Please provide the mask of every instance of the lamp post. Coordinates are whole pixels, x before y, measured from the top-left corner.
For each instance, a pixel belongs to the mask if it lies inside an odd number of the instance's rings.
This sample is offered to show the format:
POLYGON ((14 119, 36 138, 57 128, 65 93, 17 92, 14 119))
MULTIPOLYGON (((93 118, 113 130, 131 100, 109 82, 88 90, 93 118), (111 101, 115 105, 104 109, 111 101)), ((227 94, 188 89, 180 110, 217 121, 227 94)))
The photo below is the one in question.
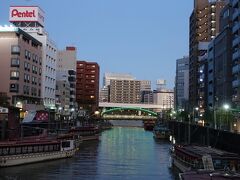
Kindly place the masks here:
POLYGON ((193 122, 195 122, 195 110, 198 111, 200 109, 198 107, 194 107, 193 110, 193 122))
MULTIPOLYGON (((227 118, 226 116, 227 120, 227 127, 230 132, 230 125, 228 121, 228 111, 230 108, 229 104, 224 104, 223 107, 225 111, 226 109, 227 114, 227 118)), ((221 124, 220 125, 221 127, 221 124)))

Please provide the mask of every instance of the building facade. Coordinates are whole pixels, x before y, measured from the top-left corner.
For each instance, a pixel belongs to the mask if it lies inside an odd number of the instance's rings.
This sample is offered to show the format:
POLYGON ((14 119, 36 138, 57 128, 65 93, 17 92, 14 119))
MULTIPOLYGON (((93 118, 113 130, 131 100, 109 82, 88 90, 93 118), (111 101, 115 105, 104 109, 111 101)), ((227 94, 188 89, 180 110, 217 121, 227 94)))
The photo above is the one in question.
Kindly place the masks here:
MULTIPOLYGON (((67 77, 67 81, 69 82, 70 88, 70 104, 69 109, 73 112, 77 109, 76 98, 76 70, 77 54, 77 50, 75 47, 71 46, 67 46, 65 50, 59 50, 58 53, 57 69, 57 73, 61 74, 65 74, 67 77)), ((59 81, 58 77, 62 78, 61 76, 57 76, 57 81, 58 79, 59 81)))
POLYGON ((110 81, 113 80, 135 80, 136 78, 130 74, 124 73, 105 73, 103 79, 103 86, 108 86, 110 85, 110 81))
POLYGON ((141 81, 133 80, 110 80, 110 102, 113 103, 129 103, 131 104, 140 103, 140 91, 141 81))
POLYGON ((240 16, 239 12, 240 8, 240 1, 238 0, 233 0, 232 3, 233 10, 232 21, 233 25, 232 30, 233 41, 232 42, 232 58, 233 68, 232 66, 233 78, 232 84, 233 90, 233 99, 232 97, 233 104, 236 108, 240 107, 240 79, 239 75, 240 71, 239 67, 240 57, 240 49, 239 51, 240 44, 240 40, 239 42, 240 36, 240 21, 239 23, 240 16))
POLYGON ((233 92, 232 84, 233 78, 232 73, 235 73, 232 70, 233 65, 232 56, 232 7, 229 3, 223 10, 220 15, 220 32, 211 42, 209 46, 208 65, 208 109, 211 110, 218 108, 222 108, 223 104, 227 104, 231 105, 233 92))
POLYGON ((215 1, 203 0, 194 0, 194 8, 191 15, 189 20, 190 24, 189 45, 189 99, 190 107, 193 108, 199 105, 199 100, 200 100, 198 92, 199 86, 198 79, 199 81, 199 75, 200 59, 207 51, 198 48, 201 47, 200 42, 208 42, 212 40, 216 35, 219 31, 219 18, 221 10, 225 7, 226 1, 222 0, 215 1))
POLYGON ((0 82, 2 83, 0 87, 0 92, 7 93, 7 95, 10 99, 10 105, 16 106, 25 110, 29 110, 31 105, 42 105, 42 100, 41 96, 42 92, 42 84, 41 79, 42 73, 42 43, 36 39, 19 28, 14 27, 10 26, 11 27, 0 27, 0 54, 1 58, 0 75, 0 82))
POLYGON ((187 104, 189 97, 189 61, 189 57, 185 57, 176 60, 176 69, 175 86, 175 109, 179 110, 180 109, 186 109, 187 104))
POLYGON ((56 77, 56 73, 57 53, 57 49, 56 45, 49 37, 48 33, 45 31, 44 26, 45 15, 43 10, 37 6, 11 6, 10 9, 9 14, 10 22, 14 24, 15 26, 20 28, 29 34, 42 43, 42 78, 41 76, 42 82, 41 97, 43 100, 45 108, 51 109, 55 109, 55 99, 56 77), (13 12, 14 10, 14 12, 18 11, 20 13, 31 13, 34 15, 25 17, 19 16, 16 17, 13 12))
POLYGON ((95 62, 77 61, 77 73, 76 78, 77 76, 76 89, 76 100, 78 104, 79 109, 82 110, 87 110, 91 113, 93 113, 98 110, 99 100, 99 73, 100 69, 98 64, 95 62))
POLYGON ((153 91, 153 104, 161 105, 163 108, 162 107, 163 112, 165 110, 169 110, 174 108, 174 92, 173 90, 161 89, 162 90, 157 90, 153 91))

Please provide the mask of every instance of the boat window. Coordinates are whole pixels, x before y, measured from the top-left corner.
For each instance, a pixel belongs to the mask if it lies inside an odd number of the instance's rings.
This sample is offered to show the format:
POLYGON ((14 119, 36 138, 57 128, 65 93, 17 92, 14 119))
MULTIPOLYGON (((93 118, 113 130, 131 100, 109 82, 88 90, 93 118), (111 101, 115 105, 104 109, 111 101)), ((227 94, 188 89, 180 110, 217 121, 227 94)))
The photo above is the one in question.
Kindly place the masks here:
POLYGON ((34 152, 38 152, 38 146, 34 146, 34 152))
POLYGON ((27 146, 23 146, 25 147, 22 147, 22 153, 27 153, 27 146))
POLYGON ((39 146, 39 152, 43 152, 43 146, 39 146))
POLYGON ((62 147, 65 148, 70 147, 70 141, 66 141, 62 142, 62 147))
POLYGON ((8 153, 9 148, 3 148, 2 151, 3 151, 3 155, 7 155, 8 153))
POLYGON ((0 157, 3 153, 3 151, 1 147, 0 150, 0 157))
POLYGON ((16 154, 21 154, 21 147, 17 147, 16 150, 16 154))
POLYGON ((11 147, 9 153, 11 155, 15 154, 15 147, 11 147))
POLYGON ((49 145, 49 151, 53 151, 53 145, 49 145))
POLYGON ((44 147, 44 151, 48 151, 48 145, 45 145, 44 147))
POLYGON ((57 150, 60 150, 60 148, 59 144, 55 145, 57 146, 57 150))
POLYGON ((30 153, 31 153, 33 148, 31 147, 33 146, 28 146, 28 148, 27 152, 30 153))

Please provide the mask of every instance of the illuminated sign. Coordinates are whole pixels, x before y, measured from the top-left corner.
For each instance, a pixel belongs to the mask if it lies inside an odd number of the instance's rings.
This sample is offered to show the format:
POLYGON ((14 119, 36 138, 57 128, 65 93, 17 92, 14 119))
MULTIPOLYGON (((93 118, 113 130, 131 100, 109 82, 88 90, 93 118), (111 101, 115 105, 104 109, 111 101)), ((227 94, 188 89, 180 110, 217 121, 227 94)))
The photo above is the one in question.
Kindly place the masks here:
POLYGON ((37 22, 43 26, 44 24, 44 12, 37 6, 12 6, 10 7, 9 16, 9 21, 12 22, 37 22))

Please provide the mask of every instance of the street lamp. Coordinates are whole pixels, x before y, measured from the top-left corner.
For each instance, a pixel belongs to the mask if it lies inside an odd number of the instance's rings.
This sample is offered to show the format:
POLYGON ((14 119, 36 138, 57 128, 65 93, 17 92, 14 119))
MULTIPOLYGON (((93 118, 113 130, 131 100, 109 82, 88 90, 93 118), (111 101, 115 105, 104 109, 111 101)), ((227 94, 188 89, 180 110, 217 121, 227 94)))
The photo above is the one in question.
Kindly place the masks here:
POLYGON ((227 120, 227 126, 229 127, 227 127, 229 131, 230 129, 230 125, 228 121, 228 110, 230 109, 230 105, 228 104, 224 104, 223 107, 226 111, 227 113, 227 118, 226 116, 227 120))
POLYGON ((194 107, 193 110, 193 122, 195 122, 195 110, 198 111, 200 109, 198 107, 194 107))

